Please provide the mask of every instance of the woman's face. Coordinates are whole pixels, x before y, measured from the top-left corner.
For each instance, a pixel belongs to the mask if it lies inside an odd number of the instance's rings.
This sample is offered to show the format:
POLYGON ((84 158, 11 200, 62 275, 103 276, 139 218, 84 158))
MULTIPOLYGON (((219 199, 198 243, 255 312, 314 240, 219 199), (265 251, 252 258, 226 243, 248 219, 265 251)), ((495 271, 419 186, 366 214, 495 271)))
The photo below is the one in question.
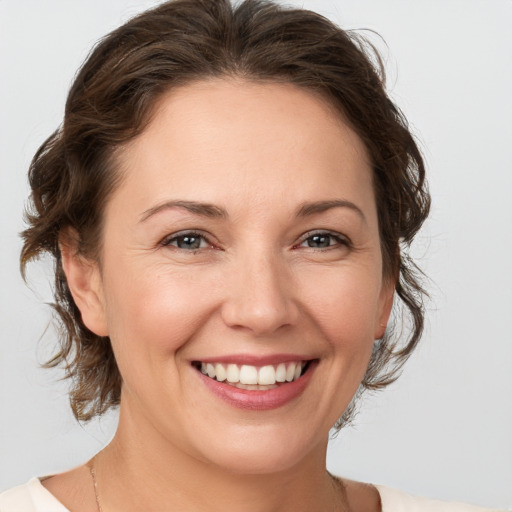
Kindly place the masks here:
POLYGON ((92 328, 110 336, 123 381, 120 426, 146 439, 164 439, 187 455, 235 471, 268 472, 286 469, 325 449, 330 428, 348 405, 365 372, 374 340, 382 335, 392 301, 393 285, 383 279, 377 216, 369 158, 360 139, 323 100, 304 90, 287 84, 267 84, 229 80, 211 80, 173 90, 162 99, 151 122, 144 132, 120 151, 119 164, 124 179, 106 206, 100 272, 95 281, 103 316, 92 328))

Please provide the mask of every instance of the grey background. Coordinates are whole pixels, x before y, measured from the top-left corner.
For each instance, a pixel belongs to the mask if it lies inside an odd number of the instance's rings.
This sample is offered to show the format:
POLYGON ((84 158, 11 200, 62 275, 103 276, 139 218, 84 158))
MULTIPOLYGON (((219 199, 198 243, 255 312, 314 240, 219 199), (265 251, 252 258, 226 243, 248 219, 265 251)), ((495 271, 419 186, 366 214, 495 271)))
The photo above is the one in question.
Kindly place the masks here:
MULTIPOLYGON (((333 472, 357 479, 394 486, 412 493, 503 508, 512 506, 512 314, 512 100, 512 2, 508 0, 313 0, 295 3, 320 12, 347 28, 370 28, 381 34, 388 46, 369 32, 369 36, 385 55, 390 93, 406 114, 425 151, 434 203, 431 217, 413 249, 431 280, 427 333, 399 381, 389 389, 365 400, 355 426, 341 433, 329 448, 328 465, 333 472)), ((75 71, 97 39, 141 10, 159 2, 147 0, 0 0, 0 361, 0 490, 30 479, 78 465, 110 439, 115 425, 115 414, 86 426, 77 425, 68 409, 65 383, 57 381, 60 372, 39 370, 37 364, 50 354, 56 335, 51 326, 40 340, 52 316, 45 304, 51 297, 48 281, 51 274, 48 260, 30 267, 31 290, 24 285, 18 273, 19 232, 22 228, 22 210, 27 195, 26 170, 35 149, 60 123, 65 97, 75 71)))

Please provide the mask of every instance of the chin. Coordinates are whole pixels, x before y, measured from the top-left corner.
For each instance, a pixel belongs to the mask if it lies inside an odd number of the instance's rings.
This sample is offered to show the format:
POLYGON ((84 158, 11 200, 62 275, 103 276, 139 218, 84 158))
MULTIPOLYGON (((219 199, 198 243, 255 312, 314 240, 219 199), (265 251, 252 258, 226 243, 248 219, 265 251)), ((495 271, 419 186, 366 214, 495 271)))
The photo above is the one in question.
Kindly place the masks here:
POLYGON ((207 460, 228 472, 239 474, 270 474, 288 471, 304 462, 305 458, 316 456, 321 452, 323 456, 322 461, 324 461, 328 438, 328 431, 321 436, 323 443, 317 442, 318 436, 301 436, 299 432, 286 428, 281 427, 276 432, 267 426, 262 428, 249 428, 246 432, 224 436, 215 441, 203 438, 203 457, 207 460), (321 443, 323 445, 322 449, 318 450, 321 443))
POLYGON ((281 451, 270 453, 266 451, 254 452, 248 452, 246 450, 234 453, 232 452, 223 455, 214 461, 218 467, 223 469, 227 472, 242 475, 268 475, 288 471, 300 464, 304 457, 304 453, 291 453, 288 451, 281 451))

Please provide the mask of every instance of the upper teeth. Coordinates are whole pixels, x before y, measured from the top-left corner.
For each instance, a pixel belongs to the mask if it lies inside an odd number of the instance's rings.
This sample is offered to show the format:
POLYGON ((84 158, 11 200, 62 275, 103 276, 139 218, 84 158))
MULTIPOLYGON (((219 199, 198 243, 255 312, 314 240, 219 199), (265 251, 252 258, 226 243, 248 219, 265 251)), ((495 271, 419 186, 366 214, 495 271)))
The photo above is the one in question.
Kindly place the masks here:
POLYGON ((222 382, 237 383, 251 385, 272 385, 278 382, 291 382, 297 380, 300 376, 305 363, 301 362, 289 362, 276 365, 268 365, 260 367, 249 365, 226 364, 220 363, 201 363, 201 372, 210 377, 222 382))

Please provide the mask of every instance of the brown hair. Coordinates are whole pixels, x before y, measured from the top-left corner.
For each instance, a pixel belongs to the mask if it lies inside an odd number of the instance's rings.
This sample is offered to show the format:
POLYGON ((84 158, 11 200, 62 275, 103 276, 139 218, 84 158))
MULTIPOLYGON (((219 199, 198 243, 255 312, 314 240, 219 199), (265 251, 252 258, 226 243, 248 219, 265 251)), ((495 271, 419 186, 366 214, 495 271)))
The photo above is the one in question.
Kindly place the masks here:
POLYGON ((361 388, 380 389, 395 380, 402 366, 417 344, 423 329, 423 294, 417 268, 407 255, 407 249, 428 213, 430 203, 422 157, 402 115, 385 93, 383 68, 377 53, 356 35, 341 29, 320 15, 303 9, 286 8, 265 0, 247 0, 235 7, 227 0, 177 0, 167 2, 132 19, 99 42, 77 75, 68 97, 62 126, 45 141, 35 155, 30 167, 31 202, 27 210, 28 228, 23 232, 24 242, 20 265, 24 273, 27 262, 48 251, 55 260, 55 309, 60 317, 62 332, 59 351, 46 366, 62 365, 73 382, 70 394, 71 406, 77 419, 86 421, 119 403, 122 380, 108 338, 100 337, 86 328, 68 287, 62 266, 59 244, 64 229, 71 228, 78 234, 78 252, 88 257, 99 258, 103 209, 120 178, 114 167, 114 150, 141 132, 150 120, 152 106, 164 91, 197 80, 223 76, 291 83, 322 95, 341 112, 366 144, 372 160, 385 276, 396 278, 395 311, 402 309, 409 314, 411 329, 408 338, 399 342, 388 329, 384 337, 376 342, 361 388))

